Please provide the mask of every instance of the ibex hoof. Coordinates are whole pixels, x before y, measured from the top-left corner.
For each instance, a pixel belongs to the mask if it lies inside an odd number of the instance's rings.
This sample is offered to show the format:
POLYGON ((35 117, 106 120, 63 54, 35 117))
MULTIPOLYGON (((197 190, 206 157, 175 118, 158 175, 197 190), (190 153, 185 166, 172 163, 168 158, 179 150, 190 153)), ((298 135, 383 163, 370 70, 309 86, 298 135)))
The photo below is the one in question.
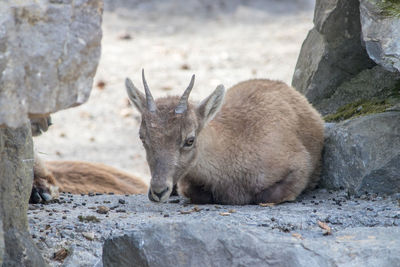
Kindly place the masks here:
POLYGON ((41 178, 37 179, 35 177, 34 181, 29 202, 34 204, 39 203, 47 203, 56 199, 58 199, 59 192, 58 191, 58 187, 54 185, 49 184, 45 179, 41 178))

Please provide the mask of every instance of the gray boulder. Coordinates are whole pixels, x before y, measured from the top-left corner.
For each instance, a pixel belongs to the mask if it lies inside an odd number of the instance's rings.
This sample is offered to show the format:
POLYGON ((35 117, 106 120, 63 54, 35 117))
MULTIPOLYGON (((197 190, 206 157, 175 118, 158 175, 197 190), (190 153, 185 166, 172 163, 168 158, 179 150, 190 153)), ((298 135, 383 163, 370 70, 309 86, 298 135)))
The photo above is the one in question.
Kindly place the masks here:
POLYGON ((78 1, 64 0, 30 0, 22 1, 4 0, 0 6, 0 108, 0 125, 5 124, 11 127, 17 127, 23 125, 27 120, 28 116, 42 116, 63 109, 84 103, 88 98, 91 90, 93 78, 98 64, 100 53, 102 1, 98 0, 82 0, 78 1))
POLYGON ((31 192, 33 175, 33 147, 30 127, 30 123, 16 129, 8 128, 0 128, 0 208, 0 216, 2 223, 2 227, 0 230, 0 255, 4 255, 3 262, 3 266, 46 266, 45 262, 31 239, 29 234, 27 218, 28 200, 31 192), (4 236, 4 245, 2 245, 2 240, 4 236))
MULTIPOLYGON (((0 262, 5 266, 46 266, 45 262, 30 237, 27 221, 28 202, 32 187, 33 154, 31 128, 27 118, 42 118, 53 112, 84 103, 88 99, 100 55, 101 27, 101 19, 103 4, 101 0, 31 0, 21 1, 3 0, 0 5, 0 156, 0 220, 2 224, 0 232, 0 262)), ((46 130, 34 122, 35 129, 46 130)))
POLYGON ((2 266, 4 255, 5 246, 4 243, 4 233, 2 221, 2 219, 0 216, 0 266, 2 266))
POLYGON ((400 3, 397 1, 387 0, 389 1, 367 0, 360 0, 360 10, 362 30, 362 37, 365 43, 366 49, 371 59, 388 70, 394 72, 400 72, 400 45, 399 41, 400 35, 400 3))
POLYGON ((199 221, 186 221, 167 223, 152 223, 140 225, 133 231, 122 236, 111 238, 106 241, 103 250, 103 266, 110 266, 267 266, 396 266, 400 261, 400 228, 370 228, 363 227, 341 230, 330 236, 319 235, 313 238, 303 238, 299 235, 292 236, 284 233, 274 232, 261 227, 256 228, 242 225, 228 225, 220 222, 199 220, 199 221))
MULTIPOLYGON (((317 0, 315 9, 314 20, 314 27, 309 33, 302 46, 292 81, 293 86, 307 97, 311 103, 318 105, 323 99, 328 98, 333 94, 338 86, 363 70, 374 66, 374 62, 369 57, 361 43, 361 32, 359 4, 359 0, 337 0, 331 1, 317 0)), ((328 113, 322 105, 319 110, 324 115, 328 113)))
POLYGON ((351 193, 358 195, 362 194, 366 191, 370 192, 379 193, 391 194, 400 192, 400 112, 388 112, 386 113, 376 114, 349 120, 335 124, 329 124, 327 128, 326 135, 325 146, 323 154, 323 170, 321 180, 321 184, 328 188, 337 189, 343 187, 351 193))

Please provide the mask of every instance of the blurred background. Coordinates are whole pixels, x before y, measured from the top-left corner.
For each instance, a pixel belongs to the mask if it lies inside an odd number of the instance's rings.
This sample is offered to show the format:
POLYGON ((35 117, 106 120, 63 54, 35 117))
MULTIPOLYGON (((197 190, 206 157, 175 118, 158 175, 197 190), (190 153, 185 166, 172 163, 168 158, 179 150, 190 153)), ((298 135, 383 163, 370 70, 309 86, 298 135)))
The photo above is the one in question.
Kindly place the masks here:
POLYGON ((142 90, 141 69, 145 69, 147 81, 154 97, 181 94, 188 84, 192 74, 196 74, 196 82, 191 95, 192 100, 199 101, 210 93, 221 82, 227 88, 241 81, 254 78, 278 79, 290 84, 297 59, 302 43, 312 26, 314 0, 105 0, 103 24, 102 54, 89 101, 81 106, 52 114, 53 123, 48 132, 34 139, 35 149, 44 160, 77 160, 104 163, 136 175, 148 183, 150 176, 145 157, 145 152, 138 137, 140 114, 130 105, 125 92, 124 79, 129 76, 138 88, 142 90))

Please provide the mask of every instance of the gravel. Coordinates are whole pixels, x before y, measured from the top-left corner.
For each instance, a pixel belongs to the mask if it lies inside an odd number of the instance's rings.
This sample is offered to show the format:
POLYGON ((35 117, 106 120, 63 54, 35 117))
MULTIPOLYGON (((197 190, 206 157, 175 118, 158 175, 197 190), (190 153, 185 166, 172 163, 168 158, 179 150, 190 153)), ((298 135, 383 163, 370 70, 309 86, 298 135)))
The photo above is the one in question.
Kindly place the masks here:
POLYGON ((400 223, 400 209, 398 200, 394 197, 379 196, 375 194, 365 194, 359 198, 349 197, 347 193, 343 191, 334 192, 320 189, 300 196, 297 201, 274 206, 263 207, 258 205, 239 206, 205 205, 192 205, 184 199, 177 197, 172 198, 169 203, 160 204, 150 202, 145 195, 134 195, 130 196, 110 195, 86 196, 74 195, 71 203, 36 204, 30 205, 28 216, 32 236, 42 254, 51 266, 60 266, 62 262, 53 259, 55 253, 63 249, 68 250, 68 255, 63 262, 67 266, 101 266, 102 247, 105 240, 111 236, 118 236, 130 231, 139 225, 157 222, 183 222, 189 218, 204 221, 213 221, 230 225, 240 225, 257 228, 262 227, 272 232, 281 232, 289 235, 298 234, 305 239, 311 239, 319 237, 325 233, 318 225, 318 221, 326 223, 331 229, 333 235, 340 230, 358 227, 398 227, 400 223), (98 207, 96 203, 100 203, 111 210, 106 214, 100 214, 89 207, 98 207), (76 204, 86 202, 86 206, 76 204))

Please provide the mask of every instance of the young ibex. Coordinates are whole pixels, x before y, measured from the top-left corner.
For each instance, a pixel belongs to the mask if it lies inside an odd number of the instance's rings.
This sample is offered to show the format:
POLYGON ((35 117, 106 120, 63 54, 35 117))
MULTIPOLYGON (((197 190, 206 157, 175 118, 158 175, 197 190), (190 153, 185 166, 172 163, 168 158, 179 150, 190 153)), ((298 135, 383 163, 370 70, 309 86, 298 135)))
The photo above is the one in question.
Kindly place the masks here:
MULTIPOLYGON (((73 194, 79 194, 93 192, 112 192, 116 194, 142 194, 147 192, 147 185, 139 178, 109 166, 99 163, 94 163, 78 161, 51 161, 43 162, 35 152, 34 157, 34 167, 33 172, 34 176, 32 189, 30 199, 30 203, 34 203, 47 202, 58 198, 60 190, 64 192, 69 192, 73 194)), ((48 129, 51 124, 51 117, 47 117, 31 119, 32 136, 36 136, 40 135, 48 129)))
POLYGON ((194 84, 194 74, 188 87, 181 98, 175 97, 166 97, 154 101, 142 72, 145 95, 140 92, 129 79, 126 79, 126 88, 131 101, 141 113, 142 119, 139 135, 145 148, 152 178, 148 194, 150 201, 165 202, 169 197, 174 185, 178 184, 178 192, 195 203, 242 204, 254 204, 263 202, 276 203, 294 200, 305 188, 314 186, 319 178, 320 161, 324 138, 323 129, 323 122, 319 114, 300 93, 282 82, 258 79, 241 82, 230 89, 226 95, 224 104, 224 87, 220 84, 212 94, 197 105, 187 100, 194 84))
POLYGON ((39 157, 35 154, 34 173, 34 178, 30 201, 32 203, 46 202, 58 198, 59 190, 63 192, 69 192, 73 194, 87 194, 90 192, 112 192, 116 194, 143 194, 147 192, 148 186, 138 177, 104 164, 78 161, 49 161, 45 162, 41 161, 39 157))

